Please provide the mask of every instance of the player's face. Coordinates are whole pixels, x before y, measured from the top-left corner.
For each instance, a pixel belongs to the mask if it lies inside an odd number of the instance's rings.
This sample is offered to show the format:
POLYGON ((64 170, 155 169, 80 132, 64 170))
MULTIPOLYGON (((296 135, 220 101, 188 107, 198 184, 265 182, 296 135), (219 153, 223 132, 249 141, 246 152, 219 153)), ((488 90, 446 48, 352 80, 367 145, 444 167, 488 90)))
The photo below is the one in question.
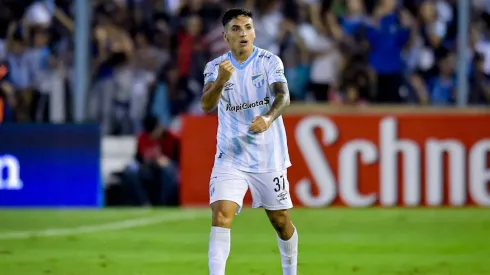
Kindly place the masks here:
POLYGON ((235 18, 228 23, 225 29, 224 37, 226 41, 230 44, 231 49, 236 50, 247 50, 252 49, 255 37, 255 30, 254 30, 252 18, 244 16, 239 16, 235 18))

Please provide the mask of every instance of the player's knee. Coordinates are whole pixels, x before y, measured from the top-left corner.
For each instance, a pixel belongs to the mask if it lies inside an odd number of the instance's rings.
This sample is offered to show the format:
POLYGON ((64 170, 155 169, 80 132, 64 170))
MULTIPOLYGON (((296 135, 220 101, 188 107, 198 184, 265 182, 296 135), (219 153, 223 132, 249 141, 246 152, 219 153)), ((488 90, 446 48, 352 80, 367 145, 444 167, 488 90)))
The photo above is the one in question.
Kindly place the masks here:
POLYGON ((286 231, 287 227, 291 224, 289 216, 286 211, 281 211, 283 210, 280 211, 272 211, 268 214, 269 218, 270 221, 275 230, 279 233, 286 231))
POLYGON ((212 226, 228 228, 232 228, 231 227, 233 220, 234 213, 228 213, 219 209, 213 212, 212 222, 212 226))
POLYGON ((238 207, 237 203, 229 201, 217 201, 211 204, 212 214, 212 226, 228 228, 231 228, 232 222, 238 207))

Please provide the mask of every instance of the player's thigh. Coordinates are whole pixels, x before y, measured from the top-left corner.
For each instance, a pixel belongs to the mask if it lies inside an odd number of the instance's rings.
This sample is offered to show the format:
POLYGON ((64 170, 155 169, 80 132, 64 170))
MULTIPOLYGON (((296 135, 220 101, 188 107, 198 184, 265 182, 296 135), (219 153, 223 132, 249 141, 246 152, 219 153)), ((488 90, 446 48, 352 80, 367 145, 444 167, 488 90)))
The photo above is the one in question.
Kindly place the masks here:
POLYGON ((261 207, 267 210, 281 210, 293 208, 289 190, 289 183, 287 177, 287 170, 265 173, 248 173, 249 187, 250 187, 253 199, 253 207, 261 207))
POLYGON ((219 167, 213 169, 211 176, 209 187, 210 204, 214 215, 217 212, 222 212, 228 216, 231 212, 231 215, 238 214, 243 204, 243 200, 248 188, 247 180, 243 172, 232 168, 225 168, 219 167))

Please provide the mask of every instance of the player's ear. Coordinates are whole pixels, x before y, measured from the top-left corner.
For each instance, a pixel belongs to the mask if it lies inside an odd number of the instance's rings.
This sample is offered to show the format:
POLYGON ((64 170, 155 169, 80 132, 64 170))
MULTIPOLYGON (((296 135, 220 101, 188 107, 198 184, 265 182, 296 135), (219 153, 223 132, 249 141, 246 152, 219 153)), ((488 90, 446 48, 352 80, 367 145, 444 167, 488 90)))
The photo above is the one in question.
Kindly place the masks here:
POLYGON ((229 41, 228 40, 227 36, 225 32, 223 32, 222 34, 223 36, 223 38, 225 41, 229 41))

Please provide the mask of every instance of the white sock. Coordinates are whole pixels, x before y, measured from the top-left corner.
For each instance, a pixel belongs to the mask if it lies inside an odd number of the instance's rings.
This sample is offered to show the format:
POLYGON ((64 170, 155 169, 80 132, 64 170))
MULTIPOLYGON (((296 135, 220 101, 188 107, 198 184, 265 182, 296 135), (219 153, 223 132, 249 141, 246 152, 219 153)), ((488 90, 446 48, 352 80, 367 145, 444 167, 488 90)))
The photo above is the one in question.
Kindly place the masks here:
POLYGON ((226 262, 230 252, 231 243, 230 238, 230 229, 226 228, 218 227, 213 226, 211 229, 208 254, 209 268, 210 275, 224 275, 225 273, 226 262))
POLYGON ((296 275, 297 273, 298 246, 298 236, 296 228, 292 236, 289 240, 282 240, 277 236, 278 241, 278 245, 281 256, 281 260, 283 275, 296 275))

